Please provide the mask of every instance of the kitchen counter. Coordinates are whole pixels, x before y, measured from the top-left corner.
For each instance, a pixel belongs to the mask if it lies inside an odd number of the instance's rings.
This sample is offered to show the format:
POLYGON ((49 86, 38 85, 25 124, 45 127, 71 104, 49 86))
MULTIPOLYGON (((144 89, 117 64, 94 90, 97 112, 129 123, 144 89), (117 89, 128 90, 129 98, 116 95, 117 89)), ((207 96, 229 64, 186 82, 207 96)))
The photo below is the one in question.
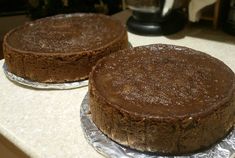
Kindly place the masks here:
MULTIPOLYGON (((53 157, 57 158, 94 157, 104 157, 98 153, 89 145, 85 139, 81 128, 80 115, 80 105, 88 89, 87 87, 69 90, 38 90, 20 86, 11 82, 6 78, 2 69, 0 69, 0 139, 1 137, 12 143, 23 152, 27 156, 38 158, 53 157)), ((176 34, 171 36, 149 37, 140 36, 128 33, 130 43, 134 46, 144 45, 154 43, 164 43, 180 45, 190 47, 207 53, 223 61, 235 72, 235 37, 229 36, 222 32, 208 29, 207 30, 199 28, 196 26, 189 26, 195 28, 191 29, 187 28, 176 34)), ((0 60, 0 66, 2 67, 4 60, 0 60)))

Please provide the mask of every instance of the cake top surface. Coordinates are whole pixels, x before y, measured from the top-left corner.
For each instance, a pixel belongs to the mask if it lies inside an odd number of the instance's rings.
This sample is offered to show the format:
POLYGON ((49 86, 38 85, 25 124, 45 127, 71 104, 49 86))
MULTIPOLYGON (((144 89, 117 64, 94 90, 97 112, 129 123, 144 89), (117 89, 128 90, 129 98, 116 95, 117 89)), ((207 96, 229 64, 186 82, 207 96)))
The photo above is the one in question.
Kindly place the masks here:
POLYGON ((98 63, 92 72, 91 77, 94 83, 96 89, 100 95, 113 105, 124 110, 135 114, 139 114, 144 116, 163 117, 170 117, 174 116, 179 117, 190 117, 205 113, 218 106, 222 105, 230 99, 234 90, 234 74, 231 69, 222 62, 204 53, 184 47, 160 44, 158 45, 152 45, 133 48, 114 53, 106 57, 98 63))
POLYGON ((87 51, 96 49, 101 48, 106 45, 113 41, 117 38, 123 33, 125 29, 118 21, 114 20, 110 17, 104 15, 98 14, 64 14, 45 18, 30 22, 13 30, 7 35, 6 40, 10 46, 19 50, 28 51, 36 53, 63 53, 76 52, 87 51))

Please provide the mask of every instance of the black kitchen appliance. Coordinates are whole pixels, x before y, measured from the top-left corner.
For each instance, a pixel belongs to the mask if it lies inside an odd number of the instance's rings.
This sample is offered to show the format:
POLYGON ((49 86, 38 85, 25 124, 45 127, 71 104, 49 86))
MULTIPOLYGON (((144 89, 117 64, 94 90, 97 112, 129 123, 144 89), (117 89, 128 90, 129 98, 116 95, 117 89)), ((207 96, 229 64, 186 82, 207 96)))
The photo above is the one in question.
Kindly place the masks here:
POLYGON ((228 10, 228 11, 226 15, 226 21, 224 23, 223 27, 224 31, 230 34, 235 35, 235 0, 230 0, 230 3, 228 4, 229 6, 227 10, 228 10))
POLYGON ((181 8, 180 8, 182 0, 126 0, 127 6, 133 11, 132 16, 128 19, 127 23, 127 27, 129 31, 136 34, 145 35, 167 35, 175 33, 182 29, 184 27, 186 20, 181 8))

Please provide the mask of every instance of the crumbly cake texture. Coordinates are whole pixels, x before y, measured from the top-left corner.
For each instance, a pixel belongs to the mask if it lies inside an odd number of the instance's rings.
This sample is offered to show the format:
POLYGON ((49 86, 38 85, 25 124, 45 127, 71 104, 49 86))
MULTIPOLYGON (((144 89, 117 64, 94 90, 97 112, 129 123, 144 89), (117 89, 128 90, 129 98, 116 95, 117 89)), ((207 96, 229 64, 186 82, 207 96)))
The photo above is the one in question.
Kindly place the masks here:
POLYGON ((89 99, 92 119, 96 125, 102 132, 115 141, 121 144, 138 150, 156 152, 167 154, 182 154, 194 152, 209 147, 222 138, 233 128, 235 117, 235 81, 234 74, 231 69, 222 62, 204 53, 189 48, 178 46, 159 44, 154 45, 144 46, 124 50, 114 53, 100 60, 93 69, 90 75, 89 84, 89 99))
POLYGON ((67 14, 63 15, 59 15, 41 19, 28 23, 12 30, 5 36, 3 45, 5 62, 10 72, 16 75, 33 81, 54 83, 69 82, 87 79, 92 67, 101 58, 112 52, 129 47, 128 45, 127 33, 125 27, 119 22, 107 16, 99 14, 67 14))

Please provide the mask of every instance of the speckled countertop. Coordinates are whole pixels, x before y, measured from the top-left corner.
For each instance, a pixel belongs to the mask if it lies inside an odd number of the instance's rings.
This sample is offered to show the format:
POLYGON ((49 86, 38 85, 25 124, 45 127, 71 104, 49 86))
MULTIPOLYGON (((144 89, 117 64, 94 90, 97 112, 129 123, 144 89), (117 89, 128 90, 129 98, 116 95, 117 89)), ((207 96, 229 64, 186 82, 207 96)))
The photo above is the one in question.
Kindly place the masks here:
MULTIPOLYGON (((30 156, 33 157, 40 157, 44 158, 48 157, 53 158, 72 158, 79 157, 83 158, 88 157, 103 157, 99 154, 86 142, 82 132, 80 120, 80 105, 87 91, 87 87, 70 90, 38 90, 25 88, 15 84, 8 80, 5 76, 2 69, 0 69, 0 134, 1 134, 30 156)), ((149 37, 139 36, 128 33, 129 39, 133 46, 155 43, 162 43, 175 44, 190 47, 207 53, 223 61, 235 72, 235 37, 229 36, 221 32, 215 33, 209 29, 205 34, 204 30, 195 28, 193 31, 187 31, 187 29, 173 36, 149 37)), ((4 63, 4 59, 0 61, 0 67, 4 63)))

